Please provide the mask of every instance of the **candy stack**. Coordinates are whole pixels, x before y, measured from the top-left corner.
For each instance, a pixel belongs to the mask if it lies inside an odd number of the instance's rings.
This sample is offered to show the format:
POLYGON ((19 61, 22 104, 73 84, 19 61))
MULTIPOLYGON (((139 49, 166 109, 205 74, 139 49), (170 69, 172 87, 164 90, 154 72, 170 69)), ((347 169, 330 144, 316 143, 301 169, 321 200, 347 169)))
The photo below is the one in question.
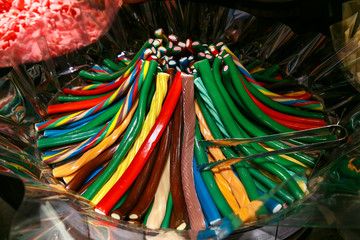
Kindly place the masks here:
POLYGON ((237 146, 213 147, 204 148, 200 141, 227 138, 250 138, 322 127, 326 125, 322 105, 308 92, 281 75, 278 65, 266 67, 259 61, 239 58, 223 43, 207 45, 187 38, 184 43, 174 35, 165 35, 163 30, 155 30, 155 39, 149 39, 131 60, 122 55, 112 61, 108 59, 88 71, 81 71, 79 75, 86 84, 63 89, 57 100, 61 103, 48 106, 49 120, 35 125, 36 130, 44 134, 38 140, 38 147, 43 150, 43 161, 51 166, 55 177, 63 180, 68 190, 79 194, 88 200, 97 212, 136 224, 142 224, 152 229, 164 228, 201 230, 228 220, 233 230, 246 222, 251 222, 287 207, 307 194, 307 177, 317 160, 315 155, 304 152, 296 152, 280 155, 262 157, 204 171, 198 171, 198 165, 230 158, 252 155, 322 141, 321 137, 310 137, 298 140, 272 141, 261 143, 247 143, 237 146))

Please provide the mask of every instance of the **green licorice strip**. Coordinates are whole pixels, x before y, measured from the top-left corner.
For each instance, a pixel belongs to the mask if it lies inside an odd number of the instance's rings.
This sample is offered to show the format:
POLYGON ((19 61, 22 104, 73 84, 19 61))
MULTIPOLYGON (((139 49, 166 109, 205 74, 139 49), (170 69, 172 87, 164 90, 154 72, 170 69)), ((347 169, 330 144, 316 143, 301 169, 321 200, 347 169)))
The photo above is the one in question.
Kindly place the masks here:
MULTIPOLYGON (((218 115, 218 112, 213 105, 213 103, 207 92, 205 93, 206 89, 203 89, 201 80, 200 79, 195 80, 195 85, 198 87, 196 88, 202 92, 199 92, 199 93, 206 106, 206 107, 207 108, 202 110, 206 112, 209 111, 212 118, 210 121, 214 120, 217 129, 218 128, 222 134, 221 138, 226 137, 226 138, 230 138, 229 134, 226 130, 218 115)), ((284 166, 296 172, 300 171, 304 171, 307 169, 306 168, 283 158, 278 156, 270 156, 266 158, 274 163, 276 163, 284 166)), ((243 147, 247 147, 247 146, 254 149, 255 150, 250 153, 254 154, 258 152, 266 152, 266 149, 265 149, 261 146, 257 144, 252 144, 250 145, 243 145, 243 147)), ((249 135, 241 128, 239 128, 241 132, 243 137, 249 137, 249 135)), ((235 157, 237 156, 233 154, 234 155, 228 156, 227 155, 228 158, 235 157)), ((266 135, 265 133, 262 135, 266 135)))
MULTIPOLYGON (((260 129, 254 124, 245 117, 238 109, 232 99, 229 95, 222 83, 221 80, 220 66, 222 61, 220 58, 215 58, 213 66, 213 70, 215 82, 220 93, 229 107, 230 110, 233 116, 242 128, 247 130, 251 134, 256 137, 263 136, 268 135, 260 129)), ((305 154, 291 154, 291 156, 309 166, 314 166, 316 160, 305 154)), ((266 144, 275 149, 280 149, 286 148, 290 147, 281 142, 277 141, 273 141, 271 142, 267 142, 266 144)), ((277 156, 274 156, 269 159, 275 159, 282 162, 288 162, 287 166, 295 166, 297 165, 277 156)), ((260 146, 255 150, 262 152, 267 151, 262 147, 257 144, 255 145, 260 146)))
MULTIPOLYGON (((238 125, 231 114, 215 83, 214 77, 211 71, 211 68, 208 60, 204 60, 199 62, 195 63, 195 67, 200 73, 203 79, 204 84, 207 89, 210 96, 214 100, 215 107, 218 111, 220 117, 225 127, 230 135, 234 138, 239 137, 243 137, 242 133, 238 125)), ((257 199, 259 196, 259 194, 252 179, 250 175, 247 171, 246 167, 243 167, 243 162, 239 162, 240 170, 239 175, 249 196, 251 200, 257 199)), ((245 144, 242 148, 242 149, 246 150, 245 144)))
MULTIPOLYGON (((263 103, 271 108, 272 108, 280 112, 287 113, 292 115, 310 118, 323 119, 323 114, 318 112, 315 112, 303 111, 296 108, 284 105, 273 100, 262 93, 251 84, 249 82, 245 81, 244 82, 249 91, 258 99, 263 103)), ((236 69, 234 75, 239 74, 240 76, 240 73, 235 66, 230 56, 225 59, 224 60, 233 63, 230 71, 232 71, 236 69)), ((259 76, 258 80, 264 81, 266 80, 260 79, 261 77, 266 78, 261 75, 255 73, 251 75, 256 79, 259 76)), ((239 77, 236 78, 236 80, 239 81, 239 77)), ((276 82, 280 82, 276 78, 276 82)), ((283 82, 286 80, 279 80, 283 82)))
POLYGON ((131 186, 124 194, 112 209, 110 212, 120 207, 125 201, 131 190, 131 186))
POLYGON ((166 207, 166 211, 163 221, 161 225, 161 228, 169 228, 170 219, 171 215, 171 213, 173 206, 173 202, 171 193, 170 191, 166 207))
MULTIPOLYGON (((205 184, 217 208, 223 217, 230 216, 234 214, 231 208, 224 197, 219 189, 215 180, 212 172, 210 171, 202 171, 201 174, 205 184)), ((204 148, 200 147, 199 141, 202 140, 202 139, 198 124, 196 124, 195 129, 195 136, 194 153, 196 157, 196 160, 198 165, 208 163, 208 161, 204 148)))
POLYGON ((170 43, 170 40, 165 46, 165 47, 167 51, 167 52, 171 53, 172 49, 173 49, 174 45, 173 43, 170 43))
MULTIPOLYGON (((230 55, 229 55, 224 58, 225 62, 229 65, 230 69, 231 77, 236 90, 238 91, 238 95, 242 98, 242 100, 247 108, 251 111, 255 118, 269 128, 277 132, 290 132, 295 131, 277 122, 270 117, 258 108, 247 93, 242 83, 243 81, 245 85, 250 91, 251 87, 255 88, 251 84, 247 82, 245 78, 240 73, 236 67, 230 55)), ((328 140, 328 137, 313 137, 311 138, 303 138, 302 141, 311 142, 315 142, 328 140)), ((290 139, 289 142, 293 142, 290 139)), ((259 91, 256 92, 260 93, 259 91)), ((264 96, 266 95, 261 95, 264 96)))
POLYGON ((145 215, 143 223, 143 226, 146 226, 148 218, 153 206, 153 202, 152 202, 148 209, 146 214, 145 215))
POLYGON ((135 140, 137 136, 140 131, 145 118, 145 111, 150 88, 153 82, 153 77, 157 70, 158 63, 154 61, 151 61, 147 74, 141 89, 139 101, 137 109, 135 115, 132 119, 126 131, 117 151, 115 153, 107 168, 105 170, 87 190, 83 193, 83 197, 88 199, 92 199, 106 182, 117 168, 122 159, 125 157, 128 151, 135 140))
MULTIPOLYGON (((113 72, 113 70, 107 66, 105 65, 103 65, 100 67, 109 73, 113 72)), ((105 74, 103 73, 95 73, 98 74, 105 74)))
POLYGON ((79 76, 89 79, 99 81, 108 81, 113 80, 119 77, 125 73, 128 69, 132 67, 141 55, 145 49, 151 47, 152 45, 153 40, 151 39, 149 39, 141 48, 138 52, 134 57, 130 63, 124 68, 114 73, 110 74, 100 75, 96 75, 83 70, 80 71, 79 76))
POLYGON ((247 113, 248 112, 246 107, 245 106, 242 102, 240 98, 235 90, 233 85, 232 85, 230 73, 229 68, 227 65, 225 65, 222 72, 223 82, 226 89, 229 94, 239 107, 244 111, 246 111, 243 113, 247 113))
MULTIPOLYGON (((288 132, 295 131, 277 122, 270 117, 259 109, 247 93, 241 81, 242 80, 249 91, 257 98, 262 102, 266 104, 266 101, 271 104, 267 105, 274 109, 278 106, 285 109, 289 109, 306 114, 315 115, 311 116, 307 115, 302 117, 323 118, 323 114, 321 113, 309 112, 296 109, 276 102, 271 99, 263 94, 258 90, 250 83, 246 80, 236 67, 230 55, 224 58, 225 62, 229 65, 231 77, 236 90, 237 90, 239 95, 242 99, 244 103, 247 107, 254 115, 260 121, 264 123, 264 125, 275 131, 280 132, 288 132), (273 104, 273 106, 269 105, 273 104)), ((302 139, 303 142, 312 142, 325 141, 333 138, 330 137, 316 136, 317 137, 305 138, 302 139)), ((289 142, 296 143, 292 140, 289 140, 289 142)), ((296 115, 294 111, 294 114, 290 113, 288 114, 296 115)))
POLYGON ((259 108, 252 100, 246 91, 242 83, 243 81, 246 84, 247 81, 244 78, 239 72, 236 67, 230 55, 229 55, 225 57, 224 58, 225 63, 229 66, 232 80, 234 86, 245 105, 253 114, 253 115, 265 125, 274 131, 282 133, 283 132, 289 132, 293 131, 292 129, 288 128, 277 122, 271 118, 260 109, 259 108))
POLYGON ((300 108, 309 109, 311 110, 315 108, 319 108, 319 109, 323 108, 323 105, 320 103, 317 104, 307 105, 300 106, 300 108))
POLYGON ((220 131, 226 138, 230 138, 230 136, 222 122, 218 114, 218 112, 214 105, 214 104, 207 91, 205 87, 203 81, 202 83, 201 78, 196 78, 198 79, 195 79, 194 83, 198 92, 202 99, 205 103, 209 112, 210 112, 220 131))
POLYGON ((250 71, 254 68, 261 65, 263 63, 259 60, 254 60, 256 61, 253 61, 246 66, 245 68, 249 71, 250 71))
MULTIPOLYGON (((222 139, 223 137, 218 127, 214 121, 213 120, 204 103, 197 93, 196 94, 196 98, 198 102, 200 108, 203 114, 205 120, 212 134, 215 139, 222 139)), ((251 176, 247 176, 248 172, 244 171, 243 170, 244 166, 240 164, 235 164, 234 166, 239 175, 242 174, 244 179, 248 178, 252 180, 251 176)), ((237 157, 238 155, 230 148, 226 147, 222 147, 221 149, 224 154, 227 158, 237 157)), ((249 195, 250 200, 254 200, 258 198, 260 193, 256 192, 256 193, 252 192, 248 192, 248 197, 249 195)), ((258 212, 259 215, 266 215, 267 211, 265 207, 261 207, 258 212)), ((250 183, 248 182, 243 182, 244 186, 245 186, 250 183)), ((250 187, 248 186, 251 190, 251 184, 250 187)))
MULTIPOLYGON (((212 99, 216 99, 215 103, 218 110, 220 109, 222 111, 218 111, 222 120, 230 135, 234 138, 246 138, 249 136, 244 136, 236 122, 233 118, 230 112, 221 95, 218 91, 214 78, 212 74, 209 62, 204 60, 196 63, 195 66, 199 71, 201 75, 206 79, 204 82, 212 99)), ((252 160, 257 163, 262 167, 277 176, 283 181, 287 181, 285 182, 297 200, 302 198, 304 194, 299 186, 296 182, 285 170, 268 160, 259 158, 252 160)), ((251 177, 245 179, 245 175, 246 177, 250 176, 243 162, 239 162, 238 164, 241 171, 239 175, 250 198, 250 194, 259 197, 259 194, 251 177)), ((242 146, 242 150, 244 150, 247 155, 251 155, 259 153, 250 147, 246 147, 242 146)), ((248 146, 253 146, 255 149, 260 145, 252 144, 248 146)), ((235 66, 231 59, 231 61, 234 67, 235 66)))
POLYGON ((284 105, 272 100, 272 99, 265 95, 257 89, 251 84, 246 81, 244 81, 245 84, 249 91, 258 99, 263 103, 271 108, 272 108, 280 112, 287 113, 292 115, 304 117, 309 118, 323 119, 323 114, 318 112, 303 111, 296 108, 284 105))
POLYGON ((97 95, 81 96, 67 96, 59 95, 58 97, 58 101, 61 102, 74 102, 79 101, 92 99, 104 96, 110 93, 105 93, 103 94, 97 95))
POLYGON ((115 72, 120 70, 122 68, 118 66, 120 65, 118 65, 110 60, 111 59, 105 59, 103 62, 103 64, 109 68, 113 71, 115 71, 115 72))
POLYGON ((200 41, 195 41, 192 43, 192 47, 198 52, 204 52, 206 49, 201 43, 200 41))
MULTIPOLYGON (((266 186, 267 188, 272 189, 276 187, 277 187, 278 184, 264 175, 259 171, 249 164, 247 163, 245 163, 245 164, 249 171, 252 176, 258 181, 266 186)), ((288 191, 283 188, 279 188, 275 194, 286 202, 290 204, 294 202, 295 199, 293 197, 288 191)))
MULTIPOLYGON (((266 193, 270 190, 266 188, 266 187, 256 180, 254 180, 255 182, 256 187, 261 191, 264 193, 266 193)), ((274 195, 272 196, 271 197, 283 205, 286 202, 284 201, 278 197, 274 195)))
MULTIPOLYGON (((270 68, 266 69, 265 72, 261 75, 267 77, 272 77, 280 68, 277 64, 273 64, 270 68)), ((277 80, 282 81, 282 80, 277 79, 277 80)))
POLYGON ((46 148, 70 144, 82 141, 91 137, 98 132, 105 126, 103 125, 90 130, 83 132, 64 137, 64 135, 58 137, 48 138, 42 138, 37 140, 37 145, 39 149, 46 148))
POLYGON ((120 71, 121 68, 125 68, 128 64, 128 62, 124 60, 119 60, 118 67, 120 71))

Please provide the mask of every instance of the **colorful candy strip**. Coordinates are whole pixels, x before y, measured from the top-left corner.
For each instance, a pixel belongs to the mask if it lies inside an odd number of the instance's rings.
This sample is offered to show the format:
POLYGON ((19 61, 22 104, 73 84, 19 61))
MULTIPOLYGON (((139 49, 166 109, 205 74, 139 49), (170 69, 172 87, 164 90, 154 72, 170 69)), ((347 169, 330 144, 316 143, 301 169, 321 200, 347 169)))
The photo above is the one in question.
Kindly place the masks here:
POLYGON ((127 170, 105 197, 96 205, 95 209, 105 214, 107 214, 113 205, 116 200, 120 198, 133 182, 145 164, 153 149, 159 140, 167 125, 173 112, 177 102, 181 93, 181 72, 176 77, 171 87, 167 97, 162 108, 158 118, 150 132, 136 155, 134 161, 130 165, 127 170))
POLYGON ((148 73, 145 78, 144 83, 141 89, 138 108, 125 134, 123 139, 120 144, 120 146, 114 156, 110 163, 108 168, 104 172, 86 191, 83 196, 88 199, 92 199, 102 187, 105 183, 111 176, 118 166, 120 162, 125 156, 128 151, 135 140, 141 128, 144 118, 146 105, 146 101, 148 97, 148 93, 152 82, 153 77, 156 71, 158 65, 155 61, 151 61, 149 67, 148 73))
POLYGON ((156 80, 156 89, 150 108, 149 112, 147 115, 139 135, 136 140, 133 146, 130 150, 125 159, 123 159, 117 169, 107 183, 103 186, 95 197, 91 200, 93 204, 97 204, 106 194, 113 186, 119 178, 120 178, 131 163, 135 156, 137 152, 143 143, 155 122, 161 110, 162 104, 163 101, 167 92, 167 82, 169 75, 165 73, 158 73, 156 80))
POLYGON ((74 122, 92 115, 106 108, 110 105, 122 95, 128 88, 132 83, 132 81, 136 78, 134 77, 133 79, 129 78, 107 99, 102 101, 102 102, 95 106, 87 110, 85 110, 66 116, 54 119, 40 123, 35 124, 35 127, 36 131, 42 131, 47 129, 51 129, 57 127, 74 122))
POLYGON ((77 161, 70 164, 64 165, 53 169, 53 175, 56 177, 61 177, 69 175, 75 172, 87 163, 94 159, 106 149, 112 145, 120 136, 124 132, 128 126, 132 118, 137 106, 137 102, 135 102, 128 114, 121 124, 108 136, 99 144, 94 147, 95 148, 90 149, 81 156, 77 161))
POLYGON ((145 49, 151 47, 153 42, 153 39, 149 39, 148 41, 144 43, 144 44, 126 68, 122 69, 119 71, 111 74, 97 75, 92 74, 85 71, 84 70, 80 71, 79 76, 83 77, 87 79, 99 81, 107 81, 115 79, 121 76, 125 73, 139 60, 145 49))

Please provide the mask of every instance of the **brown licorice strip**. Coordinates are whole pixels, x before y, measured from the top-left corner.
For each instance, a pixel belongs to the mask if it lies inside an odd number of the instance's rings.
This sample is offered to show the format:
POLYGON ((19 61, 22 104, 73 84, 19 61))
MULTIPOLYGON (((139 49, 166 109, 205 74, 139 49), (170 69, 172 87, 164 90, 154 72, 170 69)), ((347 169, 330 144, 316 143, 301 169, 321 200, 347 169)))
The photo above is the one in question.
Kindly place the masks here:
POLYGON ((103 152, 96 158, 86 164, 81 168, 77 171, 75 177, 67 184, 66 188, 71 191, 77 191, 81 186, 88 176, 97 168, 102 165, 106 162, 110 161, 118 148, 121 141, 123 137, 123 135, 121 135, 119 139, 113 145, 103 152))
POLYGON ((175 212, 174 208, 172 208, 171 215, 170 214, 169 228, 174 229, 175 229, 175 212))
POLYGON ((154 198, 154 196, 160 180, 168 154, 170 148, 171 138, 171 133, 172 125, 170 121, 164 132, 160 142, 159 149, 155 162, 155 165, 145 189, 142 194, 140 199, 137 203, 135 207, 130 211, 129 216, 130 220, 137 220, 141 219, 144 214, 151 204, 154 198))
POLYGON ((181 230, 187 228, 189 224, 189 220, 182 187, 181 172, 181 149, 182 127, 182 97, 180 96, 179 102, 178 102, 173 115, 173 127, 172 142, 170 156, 170 173, 171 189, 173 200, 173 204, 175 211, 175 228, 181 230))
POLYGON ((82 195, 91 185, 104 171, 108 165, 109 162, 107 162, 103 169, 96 174, 91 180, 86 183, 77 191, 79 195, 82 195))
POLYGON ((130 211, 134 208, 142 194, 151 175, 159 149, 160 144, 157 144, 157 145, 151 154, 143 169, 140 173, 133 185, 130 192, 128 196, 124 202, 121 206, 110 213, 110 216, 116 219, 124 219, 130 211))
POLYGON ((77 145, 79 143, 74 143, 70 144, 58 146, 53 147, 45 149, 48 151, 56 151, 65 150, 65 149, 73 147, 77 145))
POLYGON ((189 218, 190 224, 192 230, 202 230, 206 228, 205 219, 195 188, 193 169, 194 142, 195 134, 195 120, 196 120, 194 104, 194 78, 192 75, 188 75, 182 74, 182 95, 183 103, 182 101, 183 113, 183 136, 181 158, 181 178, 183 189, 184 197, 186 205, 189 218))

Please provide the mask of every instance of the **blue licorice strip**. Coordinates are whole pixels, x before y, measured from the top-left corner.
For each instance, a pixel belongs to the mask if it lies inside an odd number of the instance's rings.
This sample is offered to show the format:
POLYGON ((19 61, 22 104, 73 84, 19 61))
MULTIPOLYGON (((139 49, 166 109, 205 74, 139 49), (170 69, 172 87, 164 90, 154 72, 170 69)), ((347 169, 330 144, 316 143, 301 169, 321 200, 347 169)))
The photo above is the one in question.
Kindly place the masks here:
POLYGON ((83 122, 83 123, 79 125, 69 129, 55 129, 45 130, 44 133, 44 135, 42 136, 50 138, 52 137, 56 137, 67 133, 75 130, 84 126, 89 122, 87 121, 88 122, 83 122))
MULTIPOLYGON (((266 208, 272 213, 275 213, 282 209, 282 204, 274 199, 275 198, 268 198, 266 202, 265 203, 266 208)), ((258 189, 258 191, 260 195, 260 196, 264 195, 264 191, 263 193, 262 191, 258 189)))
POLYGON ((92 178, 96 176, 96 174, 100 172, 104 167, 105 166, 102 166, 98 168, 90 174, 84 182, 84 184, 85 184, 91 180, 92 178))
POLYGON ((193 167, 195 186, 196 192, 200 202, 204 214, 207 221, 209 225, 213 225, 217 223, 221 220, 221 216, 209 192, 208 191, 200 173, 197 169, 197 163, 194 155, 193 166, 193 167))

